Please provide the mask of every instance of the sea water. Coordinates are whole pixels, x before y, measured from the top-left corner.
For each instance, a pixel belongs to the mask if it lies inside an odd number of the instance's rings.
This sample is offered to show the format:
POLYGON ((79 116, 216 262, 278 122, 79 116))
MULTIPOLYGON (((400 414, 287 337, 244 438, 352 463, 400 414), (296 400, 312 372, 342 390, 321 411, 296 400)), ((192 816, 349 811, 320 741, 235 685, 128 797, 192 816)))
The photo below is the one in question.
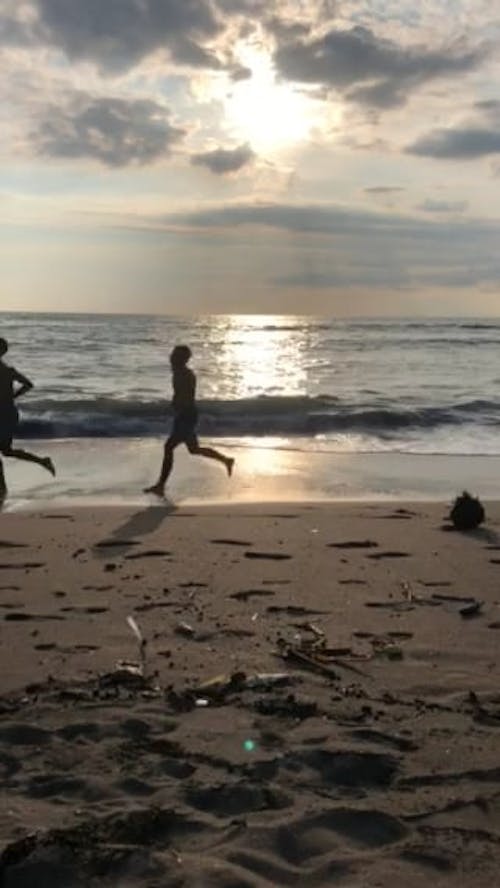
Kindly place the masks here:
MULTIPOLYGON (((385 465, 385 477, 395 454, 411 455, 435 488, 432 457, 456 458, 462 474, 468 457, 500 457, 500 321, 493 319, 407 319, 345 320, 290 316, 222 316, 187 318, 136 315, 0 314, 0 332, 11 344, 6 360, 35 381, 35 389, 19 403, 22 418, 18 436, 57 448, 60 459, 82 470, 82 484, 65 488, 67 494, 102 488, 102 474, 94 487, 88 474, 109 460, 116 489, 154 480, 159 459, 158 440, 169 432, 171 391, 169 353, 175 344, 186 343, 193 349, 192 365, 197 375, 201 436, 217 446, 235 448, 248 455, 238 458, 243 467, 250 459, 251 473, 284 474, 301 493, 310 488, 329 495, 349 494, 350 485, 331 486, 347 466, 385 465), (134 476, 138 459, 144 475, 134 476)), ((182 472, 191 474, 190 490, 204 484, 206 468, 181 458, 182 472)), ((496 484, 491 463, 480 471, 478 485, 496 484)), ((382 483, 383 492, 402 492, 391 471, 391 483, 382 483)), ((37 491, 31 466, 28 485, 37 491)), ((36 476, 45 491, 49 482, 36 476)), ((407 484, 404 492, 416 492, 407 484)))

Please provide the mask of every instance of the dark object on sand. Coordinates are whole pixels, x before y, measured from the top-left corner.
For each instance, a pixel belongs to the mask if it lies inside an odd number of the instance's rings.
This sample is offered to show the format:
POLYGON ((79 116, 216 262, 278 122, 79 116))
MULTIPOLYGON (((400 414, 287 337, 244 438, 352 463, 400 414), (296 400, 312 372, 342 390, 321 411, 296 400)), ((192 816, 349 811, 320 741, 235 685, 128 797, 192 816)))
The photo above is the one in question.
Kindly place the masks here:
POLYGON ((474 617, 480 615, 483 603, 484 602, 474 600, 464 606, 460 608, 459 613, 464 618, 469 618, 474 617))
POLYGON ((450 513, 449 517, 456 529, 461 530, 467 530, 477 528, 485 519, 485 513, 484 508, 479 499, 471 496, 468 492, 464 491, 461 496, 457 497, 450 513))

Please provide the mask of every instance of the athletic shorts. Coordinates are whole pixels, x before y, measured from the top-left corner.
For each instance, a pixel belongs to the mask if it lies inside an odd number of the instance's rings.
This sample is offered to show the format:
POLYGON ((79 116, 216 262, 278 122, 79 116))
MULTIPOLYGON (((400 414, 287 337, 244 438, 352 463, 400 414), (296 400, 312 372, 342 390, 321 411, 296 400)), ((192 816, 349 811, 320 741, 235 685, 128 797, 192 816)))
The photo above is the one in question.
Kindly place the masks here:
POLYGON ((188 444, 193 443, 197 443, 196 429, 198 418, 196 410, 188 410, 179 412, 174 415, 174 419, 169 439, 171 443, 184 443, 188 444))
POLYGON ((10 447, 18 425, 19 419, 18 410, 14 407, 9 405, 5 407, 0 406, 0 450, 10 447))

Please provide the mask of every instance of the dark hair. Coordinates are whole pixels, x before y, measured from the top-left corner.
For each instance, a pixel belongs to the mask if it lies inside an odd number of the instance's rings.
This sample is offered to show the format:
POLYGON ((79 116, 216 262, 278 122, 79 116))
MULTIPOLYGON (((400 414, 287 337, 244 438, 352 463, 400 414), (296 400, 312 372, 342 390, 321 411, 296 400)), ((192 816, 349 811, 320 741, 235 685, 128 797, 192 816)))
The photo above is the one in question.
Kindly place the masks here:
POLYGON ((170 356, 171 364, 183 365, 187 364, 187 363, 191 357, 191 351, 189 347, 185 345, 178 345, 174 347, 174 348, 170 356))
POLYGON ((0 337, 0 357, 4 355, 8 350, 8 344, 7 340, 2 337, 0 337))

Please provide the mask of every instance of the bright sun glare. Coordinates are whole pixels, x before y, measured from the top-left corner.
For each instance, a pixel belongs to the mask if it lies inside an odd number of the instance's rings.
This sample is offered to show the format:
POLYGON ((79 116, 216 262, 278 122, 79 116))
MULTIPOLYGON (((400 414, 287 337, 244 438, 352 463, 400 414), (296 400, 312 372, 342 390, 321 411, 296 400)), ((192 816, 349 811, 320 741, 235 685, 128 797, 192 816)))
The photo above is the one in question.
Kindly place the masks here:
POLYGON ((252 71, 252 76, 235 84, 224 100, 226 119, 235 138, 247 142, 257 151, 268 150, 283 147, 306 139, 314 124, 313 103, 305 94, 297 92, 290 85, 278 83, 269 55, 263 51, 251 46, 244 46, 238 53, 240 62, 252 71))

